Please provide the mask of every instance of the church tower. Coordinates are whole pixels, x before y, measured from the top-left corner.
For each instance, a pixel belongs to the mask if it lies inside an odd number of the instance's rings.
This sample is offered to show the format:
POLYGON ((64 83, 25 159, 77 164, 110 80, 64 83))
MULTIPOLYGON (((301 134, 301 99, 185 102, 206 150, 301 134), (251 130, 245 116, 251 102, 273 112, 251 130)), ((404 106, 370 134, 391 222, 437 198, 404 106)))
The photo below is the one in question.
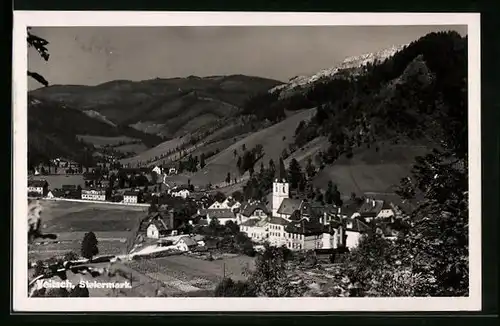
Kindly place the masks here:
POLYGON ((273 183, 272 216, 277 217, 278 213, 277 212, 281 204, 285 198, 289 198, 289 184, 286 180, 286 172, 283 161, 280 157, 279 167, 277 171, 275 179, 273 183))

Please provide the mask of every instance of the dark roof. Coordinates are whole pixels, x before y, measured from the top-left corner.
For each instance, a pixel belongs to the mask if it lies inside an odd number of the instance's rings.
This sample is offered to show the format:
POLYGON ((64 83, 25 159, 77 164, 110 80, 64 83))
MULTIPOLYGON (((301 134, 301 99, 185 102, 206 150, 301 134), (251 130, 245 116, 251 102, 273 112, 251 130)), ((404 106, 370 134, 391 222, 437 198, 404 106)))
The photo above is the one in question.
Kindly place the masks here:
POLYGON ((85 172, 83 175, 84 180, 97 180, 101 179, 102 176, 98 174, 94 173, 89 173, 85 172))
POLYGON ((235 218, 235 214, 230 210, 232 209, 212 209, 208 211, 210 219, 211 218, 235 218))
POLYGON ((43 187, 48 186, 48 182, 45 180, 28 180, 28 186, 33 187, 43 187))
POLYGON ((139 192, 137 191, 126 191, 122 194, 125 196, 139 196, 139 192))
POLYGON ((284 225, 288 225, 289 223, 288 221, 282 218, 278 217, 272 217, 267 221, 271 224, 284 225))
POLYGON ((346 228, 346 230, 363 233, 371 231, 371 229, 368 225, 356 218, 350 220, 352 223, 352 227, 350 228, 346 228))
POLYGON ((343 203, 341 210, 341 214, 350 217, 355 213, 358 212, 359 209, 361 205, 356 202, 357 201, 351 200, 349 200, 343 203))
POLYGON ((258 201, 254 201, 252 202, 248 202, 242 205, 240 209, 241 214, 244 216, 251 216, 255 211, 259 209, 263 211, 267 214, 268 214, 268 212, 267 208, 262 202, 258 201))
POLYGON ((190 237, 188 236, 183 236, 185 237, 181 237, 178 241, 178 242, 182 241, 188 246, 197 246, 197 242, 190 237))
POLYGON ((185 185, 179 185, 181 186, 177 186, 171 190, 174 192, 175 192, 183 190, 188 190, 189 192, 189 186, 185 185))
POLYGON ((155 225, 159 232, 164 232, 168 230, 168 229, 162 219, 153 219, 153 220, 149 222, 148 226, 152 224, 155 225))
POLYGON ((372 214, 377 215, 382 209, 384 202, 383 200, 367 199, 361 206, 358 211, 361 214, 367 214, 365 215, 372 214))
POLYGON ((256 225, 259 221, 258 219, 250 219, 240 224, 242 226, 247 226, 251 227, 256 225))
POLYGON ((298 222, 290 222, 285 229, 286 232, 306 235, 319 234, 326 232, 326 227, 320 223, 318 219, 312 218, 314 219, 307 220, 305 219, 298 222))
POLYGON ((282 214, 291 215, 295 210, 299 209, 300 206, 302 202, 301 200, 295 199, 285 198, 282 202, 277 212, 278 214, 282 214))

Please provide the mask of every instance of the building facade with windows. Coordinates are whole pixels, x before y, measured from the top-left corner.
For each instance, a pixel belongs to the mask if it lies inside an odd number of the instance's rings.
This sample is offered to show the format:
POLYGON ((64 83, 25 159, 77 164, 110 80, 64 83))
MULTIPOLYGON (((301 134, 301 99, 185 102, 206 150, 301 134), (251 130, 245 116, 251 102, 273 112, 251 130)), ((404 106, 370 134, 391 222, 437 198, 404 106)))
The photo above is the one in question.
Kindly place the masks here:
POLYGON ((86 200, 105 201, 108 199, 107 193, 105 190, 97 189, 83 189, 81 193, 81 199, 86 200))

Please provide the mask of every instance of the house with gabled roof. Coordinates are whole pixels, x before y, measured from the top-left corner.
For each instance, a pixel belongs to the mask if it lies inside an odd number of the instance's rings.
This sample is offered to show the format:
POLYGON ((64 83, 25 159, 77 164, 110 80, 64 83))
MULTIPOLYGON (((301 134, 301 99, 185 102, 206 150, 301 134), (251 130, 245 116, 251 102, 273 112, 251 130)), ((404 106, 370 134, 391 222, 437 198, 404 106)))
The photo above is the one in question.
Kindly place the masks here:
POLYGON ((382 200, 378 200, 370 198, 366 198, 364 203, 361 206, 356 213, 351 216, 354 218, 360 218, 366 222, 370 222, 376 218, 382 210, 384 206, 384 201, 382 200))
POLYGON ((231 209, 227 208, 225 209, 213 209, 205 210, 206 215, 208 224, 215 218, 218 220, 219 224, 224 225, 229 221, 231 221, 235 223, 237 223, 237 219, 236 215, 231 209))
POLYGON ((49 190, 48 189, 49 183, 45 180, 28 180, 28 195, 31 196, 38 196, 42 197, 47 195, 49 190))
POLYGON ((252 200, 253 201, 244 202, 241 206, 236 212, 237 220, 238 223, 242 223, 250 219, 256 219, 258 220, 267 218, 270 214, 266 206, 260 201, 252 200))
POLYGON ((178 250, 186 252, 190 251, 198 246, 198 243, 192 238, 188 236, 182 236, 174 243, 174 247, 178 250))

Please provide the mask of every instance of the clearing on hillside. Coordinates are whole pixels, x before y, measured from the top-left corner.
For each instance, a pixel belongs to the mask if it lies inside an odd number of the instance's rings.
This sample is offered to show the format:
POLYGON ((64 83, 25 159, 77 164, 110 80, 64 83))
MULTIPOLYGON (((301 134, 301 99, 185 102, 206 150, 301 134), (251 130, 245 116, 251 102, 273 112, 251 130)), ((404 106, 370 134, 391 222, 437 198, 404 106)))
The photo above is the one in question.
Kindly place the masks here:
POLYGON ((273 159, 276 165, 284 149, 288 149, 289 144, 293 142, 294 133, 296 128, 300 121, 309 119, 314 116, 316 109, 311 109, 299 112, 274 125, 251 134, 244 138, 236 142, 209 160, 205 168, 199 171, 190 177, 192 184, 203 186, 210 183, 214 185, 223 185, 228 172, 230 173, 232 179, 240 177, 236 163, 238 158, 234 154, 235 149, 238 156, 243 154, 242 146, 245 145, 246 149, 250 150, 259 144, 263 146, 264 157, 255 165, 257 170, 261 161, 267 166, 270 159, 273 159))
POLYGON ((354 156, 350 159, 342 156, 332 165, 326 167, 318 173, 314 180, 314 185, 325 190, 329 181, 333 181, 337 186, 343 197, 349 197, 352 192, 361 195, 367 192, 380 193, 392 193, 402 178, 410 175, 416 156, 424 155, 429 152, 429 147, 425 146, 410 145, 378 144, 378 151, 374 145, 369 149, 365 148, 359 149, 354 152, 354 156))
POLYGON ((111 146, 115 146, 120 144, 121 143, 125 142, 126 143, 132 142, 136 142, 140 141, 140 139, 136 139, 129 137, 125 136, 109 137, 102 136, 84 135, 77 135, 77 138, 80 140, 93 145, 96 147, 102 147, 107 145, 111 146))

